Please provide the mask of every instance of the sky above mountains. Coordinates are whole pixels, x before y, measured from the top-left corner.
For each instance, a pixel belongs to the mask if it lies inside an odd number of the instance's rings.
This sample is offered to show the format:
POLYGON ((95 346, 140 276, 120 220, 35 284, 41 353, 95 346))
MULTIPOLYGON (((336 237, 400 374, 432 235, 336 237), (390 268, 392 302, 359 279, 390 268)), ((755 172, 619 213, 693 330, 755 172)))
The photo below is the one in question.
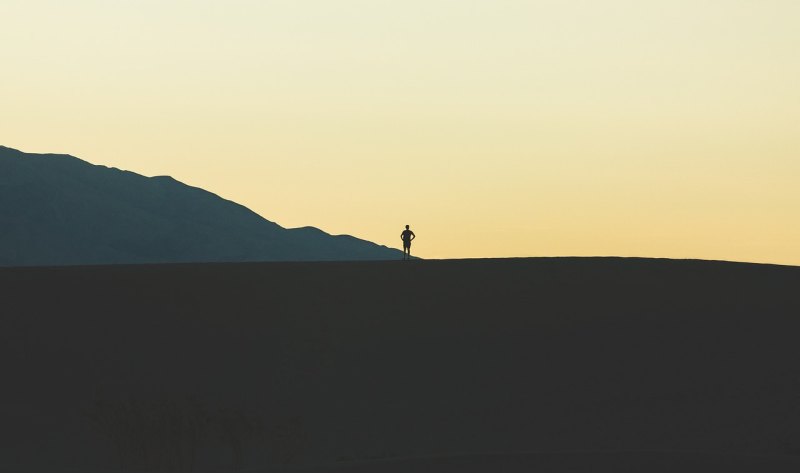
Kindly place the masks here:
POLYGON ((426 258, 552 255, 601 255, 689 257, 800 264, 800 86, 800 3, 793 0, 635 1, 438 0, 108 1, 4 0, 0 15, 8 20, 0 31, 0 104, 0 144, 31 152, 69 153, 96 163, 153 175, 169 175, 237 202, 286 227, 313 225, 335 234, 348 233, 397 248, 404 224, 416 231, 415 254, 426 258))

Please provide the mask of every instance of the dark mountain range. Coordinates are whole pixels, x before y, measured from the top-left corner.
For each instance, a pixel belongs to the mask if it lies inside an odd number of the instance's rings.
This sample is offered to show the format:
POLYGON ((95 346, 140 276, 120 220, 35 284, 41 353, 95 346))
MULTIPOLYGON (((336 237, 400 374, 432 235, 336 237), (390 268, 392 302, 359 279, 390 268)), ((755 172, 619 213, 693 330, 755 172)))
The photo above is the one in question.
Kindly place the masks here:
POLYGON ((166 176, 149 178, 130 172, 91 164, 69 155, 31 154, 0 146, 0 266, 194 262, 213 262, 401 259, 401 252, 347 235, 333 236, 313 227, 286 229, 233 202, 201 189, 189 186, 166 176))

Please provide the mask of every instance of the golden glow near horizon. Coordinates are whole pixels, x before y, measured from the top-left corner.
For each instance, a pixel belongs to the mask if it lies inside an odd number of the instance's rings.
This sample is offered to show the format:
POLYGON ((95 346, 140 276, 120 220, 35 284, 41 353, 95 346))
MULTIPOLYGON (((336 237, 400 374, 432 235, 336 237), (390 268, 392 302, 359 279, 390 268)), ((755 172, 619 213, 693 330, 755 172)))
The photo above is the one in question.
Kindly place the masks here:
POLYGON ((3 0, 0 9, 4 24, 0 32, 0 144, 31 152, 69 153, 92 162, 152 175, 167 174, 240 203, 286 227, 313 225, 332 233, 347 233, 397 248, 404 224, 416 231, 415 254, 427 258, 553 255, 607 255, 721 259, 800 264, 800 3, 795 0, 583 0, 336 0, 226 1, 112 0, 3 0))

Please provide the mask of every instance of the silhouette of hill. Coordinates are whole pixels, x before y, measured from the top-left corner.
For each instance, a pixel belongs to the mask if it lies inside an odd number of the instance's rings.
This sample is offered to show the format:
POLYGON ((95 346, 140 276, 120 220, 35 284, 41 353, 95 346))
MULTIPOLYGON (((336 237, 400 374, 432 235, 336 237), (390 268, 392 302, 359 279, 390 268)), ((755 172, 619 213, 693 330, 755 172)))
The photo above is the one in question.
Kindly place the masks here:
POLYGON ((800 268, 715 262, 603 258, 494 260, 154 265, 0 269, 2 312, 0 319, 0 471, 244 471, 314 473, 485 472, 712 471, 796 471, 800 462, 800 377, 797 373, 800 325, 800 268))
POLYGON ((51 154, 29 154, 0 146, 0 266, 88 264, 253 261, 400 259, 402 252, 349 236, 333 236, 314 228, 286 229, 261 217, 248 209, 204 190, 186 185, 166 176, 147 178, 134 173, 90 164, 72 156, 51 154))

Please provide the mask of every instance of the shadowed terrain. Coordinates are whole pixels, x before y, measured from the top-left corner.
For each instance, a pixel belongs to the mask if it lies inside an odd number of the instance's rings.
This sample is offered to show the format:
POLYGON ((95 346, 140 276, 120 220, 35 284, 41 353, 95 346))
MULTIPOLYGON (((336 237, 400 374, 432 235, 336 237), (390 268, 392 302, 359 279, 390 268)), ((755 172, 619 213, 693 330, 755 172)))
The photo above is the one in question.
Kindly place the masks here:
POLYGON ((286 229, 263 218, 245 207, 198 188, 189 186, 167 176, 149 178, 130 172, 91 164, 69 155, 26 153, 0 146, 0 266, 24 266, 198 262, 361 260, 380 260, 401 259, 402 252, 347 235, 334 236, 312 227, 286 229))
POLYGON ((800 343, 800 268, 716 262, 602 258, 159 265, 0 269, 1 316, 0 471, 269 471, 302 473, 677 471, 796 471, 800 463, 800 343))

